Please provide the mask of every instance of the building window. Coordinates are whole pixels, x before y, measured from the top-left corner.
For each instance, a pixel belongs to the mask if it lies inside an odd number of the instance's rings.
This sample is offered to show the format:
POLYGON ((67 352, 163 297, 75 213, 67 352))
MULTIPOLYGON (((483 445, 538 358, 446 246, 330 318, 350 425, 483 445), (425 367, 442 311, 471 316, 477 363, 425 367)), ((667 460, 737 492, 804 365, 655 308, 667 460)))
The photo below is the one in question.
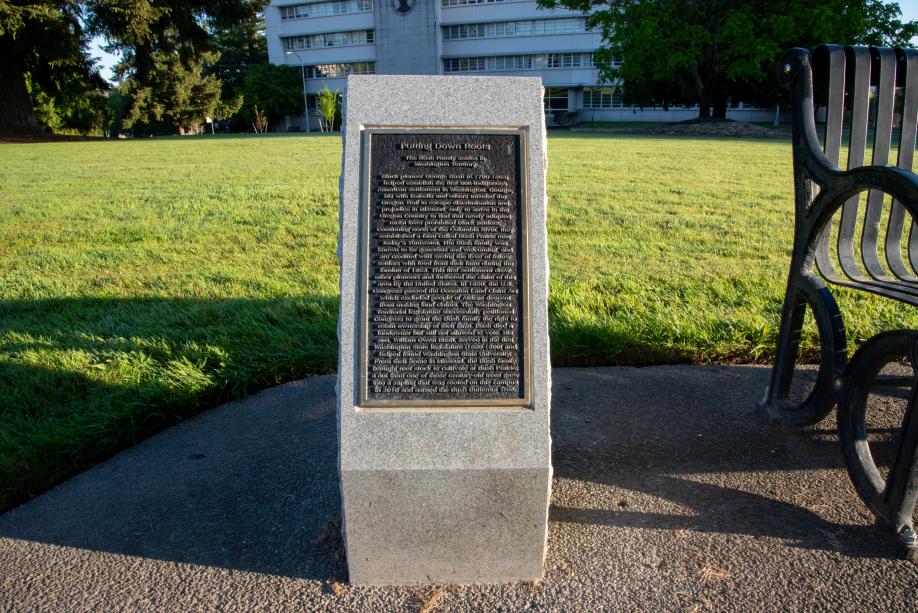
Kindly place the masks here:
POLYGON ((564 88, 546 88, 544 98, 544 108, 546 112, 561 111, 568 111, 568 89, 564 88))
POLYGON ((442 7, 452 7, 484 4, 497 2, 501 2, 504 0, 442 0, 442 7))
POLYGON ((358 31, 316 34, 283 38, 285 50, 289 51, 359 45, 373 43, 374 39, 373 30, 360 30, 358 31))
POLYGON ((563 68, 593 68, 593 53, 550 53, 546 54, 452 58, 444 59, 444 72, 512 71, 563 68))
POLYGON ((585 88, 583 92, 583 109, 601 109, 619 107, 623 107, 622 90, 619 86, 609 88, 585 88))
POLYGON ((302 19, 373 11, 373 0, 332 0, 334 1, 293 5, 280 7, 280 11, 282 20, 302 19))
POLYGON ((375 62, 359 62, 355 63, 325 64, 305 67, 305 76, 309 79, 332 78, 344 77, 350 75, 357 75, 376 74, 376 68, 375 62))
POLYGON ((456 40, 486 38, 541 35, 586 32, 586 19, 581 17, 571 18, 522 21, 507 21, 490 23, 443 25, 443 40, 456 40))
POLYGON ((481 61, 486 67, 481 70, 489 70, 506 71, 531 69, 533 67, 532 62, 534 56, 526 55, 520 56, 496 56, 492 58, 473 58, 481 61))

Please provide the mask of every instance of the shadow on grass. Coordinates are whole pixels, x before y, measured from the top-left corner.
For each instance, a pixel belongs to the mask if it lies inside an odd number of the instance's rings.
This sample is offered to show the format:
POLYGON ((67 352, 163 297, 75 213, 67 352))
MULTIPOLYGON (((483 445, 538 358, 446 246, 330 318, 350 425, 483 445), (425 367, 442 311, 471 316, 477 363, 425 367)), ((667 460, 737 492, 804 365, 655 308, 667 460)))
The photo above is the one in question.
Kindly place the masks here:
POLYGON ((558 316, 550 317, 551 359, 553 367, 637 366, 645 366, 667 364, 685 364, 697 361, 697 356, 663 349, 652 339, 636 339, 633 331, 628 329, 616 329, 604 322, 572 324, 558 316))
POLYGON ((139 137, 125 140, 129 142, 158 141, 168 140, 173 141, 186 141, 190 142, 201 141, 217 141, 247 139, 266 139, 289 138, 333 138, 341 140, 341 131, 331 132, 319 132, 291 131, 289 132, 249 133, 218 133, 214 134, 206 133, 194 135, 180 135, 174 134, 149 137, 139 137))
POLYGON ((337 358, 337 298, 313 295, 269 299, 83 298, 30 301, 0 301, 0 505, 1 511, 21 502, 155 432, 210 407, 272 385, 310 375, 334 371, 337 358))

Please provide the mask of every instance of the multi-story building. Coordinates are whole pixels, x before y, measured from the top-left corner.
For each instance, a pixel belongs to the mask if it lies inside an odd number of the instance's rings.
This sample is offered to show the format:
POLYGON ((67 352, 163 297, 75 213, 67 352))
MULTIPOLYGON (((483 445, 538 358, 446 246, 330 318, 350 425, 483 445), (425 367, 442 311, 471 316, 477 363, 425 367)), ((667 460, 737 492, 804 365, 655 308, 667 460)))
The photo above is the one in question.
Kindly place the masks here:
POLYGON ((577 121, 668 120, 690 119, 698 112, 691 109, 643 109, 623 106, 622 89, 617 83, 599 83, 599 72, 593 64, 593 53, 601 44, 601 34, 587 29, 585 16, 574 11, 538 9, 536 0, 273 0, 266 9, 266 32, 270 61, 275 64, 286 64, 301 68, 309 112, 304 117, 288 117, 282 129, 315 129, 319 126, 314 96, 326 83, 331 90, 345 91, 347 74, 415 74, 540 76, 545 88, 545 106, 549 125, 577 121))

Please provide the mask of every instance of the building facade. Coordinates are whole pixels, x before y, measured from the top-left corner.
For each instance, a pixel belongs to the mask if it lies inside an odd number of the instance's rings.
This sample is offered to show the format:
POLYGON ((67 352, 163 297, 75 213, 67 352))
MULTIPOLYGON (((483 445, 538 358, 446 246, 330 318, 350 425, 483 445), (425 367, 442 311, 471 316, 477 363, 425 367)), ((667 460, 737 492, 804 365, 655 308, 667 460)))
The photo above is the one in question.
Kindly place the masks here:
MULTIPOLYGON (((622 89, 617 83, 599 83, 599 74, 593 63, 593 53, 601 44, 601 34, 587 29, 585 16, 568 10, 540 10, 535 0, 273 0, 265 10, 269 61, 300 68, 309 110, 305 117, 288 117, 280 129, 316 130, 319 124, 314 95, 325 86, 344 93, 347 74, 399 74, 539 76, 545 89, 544 102, 548 124, 561 125, 584 121, 673 121, 693 118, 697 109, 645 109, 623 106, 622 89)), ((731 117, 747 120, 768 120, 772 116, 766 111, 731 109, 731 117)))

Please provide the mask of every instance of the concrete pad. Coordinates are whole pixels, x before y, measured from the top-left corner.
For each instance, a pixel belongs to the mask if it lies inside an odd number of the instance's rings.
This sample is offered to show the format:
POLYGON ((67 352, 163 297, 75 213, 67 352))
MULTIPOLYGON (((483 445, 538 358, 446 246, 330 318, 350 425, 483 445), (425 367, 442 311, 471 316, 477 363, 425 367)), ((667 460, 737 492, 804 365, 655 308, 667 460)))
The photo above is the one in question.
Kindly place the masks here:
POLYGON ((918 566, 898 558, 852 490, 836 447, 834 421, 801 432, 777 429, 756 416, 754 405, 769 378, 766 367, 667 366, 644 368, 554 369, 554 483, 545 581, 497 586, 450 586, 441 589, 349 587, 338 582, 345 580, 338 522, 340 503, 337 475, 334 377, 321 377, 288 384, 209 411, 145 441, 0 518, 0 610, 61 611, 139 610, 414 611, 435 601, 440 611, 595 610, 917 610, 918 566))

